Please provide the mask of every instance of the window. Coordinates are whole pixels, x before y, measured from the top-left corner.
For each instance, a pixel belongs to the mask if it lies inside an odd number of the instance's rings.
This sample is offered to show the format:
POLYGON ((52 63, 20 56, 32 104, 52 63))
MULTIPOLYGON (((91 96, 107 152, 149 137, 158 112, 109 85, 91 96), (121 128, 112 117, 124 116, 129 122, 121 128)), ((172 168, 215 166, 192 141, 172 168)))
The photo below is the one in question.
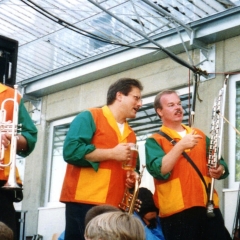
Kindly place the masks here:
POLYGON ((46 189, 48 189, 45 200, 45 206, 55 206, 59 204, 59 200, 63 181, 65 174, 66 167, 66 163, 63 159, 62 150, 63 152, 63 145, 66 134, 69 128, 70 124, 73 119, 73 117, 68 118, 52 122, 50 125, 50 135, 49 140, 50 138, 49 144, 48 163, 47 170, 48 168, 47 179, 47 185, 46 189))
MULTIPOLYGON (((64 141, 71 122, 74 117, 68 118, 52 122, 50 125, 50 135, 48 159, 48 163, 47 170, 48 168, 47 178, 46 189, 48 189, 46 196, 45 202, 45 206, 49 207, 61 205, 59 201, 62 185, 65 174, 66 164, 62 157, 63 145, 64 141)), ((155 111, 153 107, 154 96, 143 98, 143 106, 137 115, 136 119, 132 120, 129 120, 129 123, 136 133, 139 147, 139 154, 141 162, 141 171, 143 163, 145 166, 145 150, 144 146, 145 140, 148 136, 154 132, 157 132, 161 124, 161 120, 156 115, 155 111)), ((178 90, 178 92, 181 96, 182 103, 184 110, 184 122, 187 126, 188 123, 189 115, 190 108, 189 103, 191 100, 191 93, 189 100, 188 88, 178 90)), ((145 169, 144 171, 141 184, 142 187, 146 187, 153 191, 153 180, 149 173, 145 169)))
MULTIPOLYGON (((235 131, 234 127, 239 130, 240 128, 240 74, 238 74, 230 77, 229 82, 229 106, 228 104, 229 112, 229 120, 230 124, 228 124, 229 132, 229 136, 228 147, 229 151, 228 158, 228 164, 230 173, 229 180, 229 188, 238 188, 240 179, 240 135, 235 131)), ((226 134, 225 137, 227 137, 226 134)))

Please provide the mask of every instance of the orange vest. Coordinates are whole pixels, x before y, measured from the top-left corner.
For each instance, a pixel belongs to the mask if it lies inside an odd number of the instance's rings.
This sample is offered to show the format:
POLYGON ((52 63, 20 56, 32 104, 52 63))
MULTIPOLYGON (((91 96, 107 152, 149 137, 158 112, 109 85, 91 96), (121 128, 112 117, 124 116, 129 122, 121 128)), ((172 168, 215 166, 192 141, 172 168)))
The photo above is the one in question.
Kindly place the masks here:
MULTIPOLYGON (((195 206, 199 206, 206 207, 207 201, 207 196, 206 191, 204 185, 199 176, 190 163, 181 155, 179 159, 171 172, 170 177, 166 180, 159 180, 154 178, 155 187, 154 200, 160 211, 159 215, 162 217, 166 217, 184 210, 195 206)), ((199 129, 195 129, 199 135, 204 137, 198 141, 200 142, 191 150, 186 150, 187 153, 197 166, 201 172, 207 184, 211 182, 211 179, 208 175, 207 163, 206 140, 205 142, 206 136, 199 129)), ((173 145, 164 137, 159 134, 153 134, 152 136, 158 143, 166 154, 172 149, 173 145)), ((219 200, 216 191, 214 191, 213 198, 215 207, 219 207, 219 200)), ((175 142, 180 140, 180 135, 178 139, 174 138, 175 142)), ((163 128, 162 131, 169 135, 169 133, 163 130, 167 128, 163 128)), ((191 130, 187 128, 188 134, 191 130)))
MULTIPOLYGON (((10 100, 6 101, 4 105, 2 107, 2 102, 6 99, 13 99, 14 97, 14 89, 13 89, 2 84, 0 84, 0 102, 1 110, 5 109, 6 113, 6 118, 1 120, 4 122, 8 121, 12 121, 13 115, 13 101, 10 100)), ((0 180, 7 180, 8 178, 10 167, 11 166, 5 167, 1 167, 0 165, 0 180)), ((2 164, 6 164, 9 163, 10 155, 10 149, 11 145, 9 145, 4 151, 4 157, 1 161, 2 164)), ((20 177, 19 176, 18 171, 16 168, 17 182, 20 183, 21 183, 20 177)), ((19 94, 18 95, 18 104, 20 104, 20 102, 21 98, 19 94)))
MULTIPOLYGON (((110 204, 116 207, 121 202, 124 193, 126 176, 126 171, 122 169, 122 163, 114 160, 109 160, 101 162, 97 171, 90 167, 81 167, 68 164, 61 194, 60 201, 63 202, 75 202, 100 205, 101 204, 110 204)), ((107 106, 106 107, 90 109, 93 118, 96 126, 96 131, 92 139, 92 144, 94 144, 96 148, 104 149, 111 148, 122 142, 136 142, 136 138, 135 134, 126 122, 123 137, 120 133, 116 122, 107 106)))

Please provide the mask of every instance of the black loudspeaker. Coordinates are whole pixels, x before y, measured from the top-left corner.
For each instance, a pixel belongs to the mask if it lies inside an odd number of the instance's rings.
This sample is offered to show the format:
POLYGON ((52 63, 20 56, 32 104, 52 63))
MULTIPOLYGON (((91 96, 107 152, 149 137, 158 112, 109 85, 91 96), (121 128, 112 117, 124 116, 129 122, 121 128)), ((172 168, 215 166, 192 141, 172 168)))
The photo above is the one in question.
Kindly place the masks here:
POLYGON ((16 83, 16 75, 17 65, 18 45, 18 41, 0 35, 0 82, 11 87, 13 87, 16 83))

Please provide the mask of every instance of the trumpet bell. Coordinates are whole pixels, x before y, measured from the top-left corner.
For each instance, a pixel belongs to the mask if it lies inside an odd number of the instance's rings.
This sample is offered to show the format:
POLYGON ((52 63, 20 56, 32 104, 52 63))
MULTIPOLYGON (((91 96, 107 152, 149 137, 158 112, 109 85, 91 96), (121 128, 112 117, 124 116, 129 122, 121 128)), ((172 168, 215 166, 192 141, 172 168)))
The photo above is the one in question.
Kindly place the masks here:
POLYGON ((5 189, 9 189, 14 190, 12 189, 18 190, 19 188, 19 190, 23 189, 18 185, 16 178, 16 159, 14 156, 10 165, 10 170, 9 174, 8 179, 4 186, 1 187, 5 189))
POLYGON ((9 190, 7 189, 12 190, 22 190, 22 186, 21 188, 16 182, 11 182, 7 181, 3 187, 2 185, 2 188, 6 189, 9 190))
POLYGON ((126 212, 129 214, 133 214, 134 211, 136 211, 138 212, 141 207, 141 201, 137 198, 138 196, 139 188, 141 181, 141 180, 145 166, 146 165, 142 165, 142 171, 140 172, 139 179, 135 181, 135 186, 133 191, 132 194, 128 188, 125 188, 124 195, 121 202, 120 202, 118 207, 125 212, 126 212))

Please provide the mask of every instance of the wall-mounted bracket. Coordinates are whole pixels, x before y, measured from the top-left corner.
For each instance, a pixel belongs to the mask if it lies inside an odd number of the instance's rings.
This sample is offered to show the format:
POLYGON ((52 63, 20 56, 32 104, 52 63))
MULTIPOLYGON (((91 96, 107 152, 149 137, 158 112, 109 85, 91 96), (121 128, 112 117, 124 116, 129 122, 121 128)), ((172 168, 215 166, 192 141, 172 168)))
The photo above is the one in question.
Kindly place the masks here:
POLYGON ((199 68, 207 72, 208 74, 208 76, 207 77, 203 76, 200 76, 200 81, 204 81, 209 80, 215 78, 215 72, 216 64, 215 66, 216 61, 215 46, 216 45, 211 45, 208 50, 202 49, 200 49, 200 59, 199 68))
POLYGON ((32 110, 29 111, 30 114, 33 121, 36 125, 41 123, 41 112, 42 102, 42 98, 36 98, 32 96, 25 94, 23 96, 23 100, 25 101, 29 101, 32 105, 32 110))

